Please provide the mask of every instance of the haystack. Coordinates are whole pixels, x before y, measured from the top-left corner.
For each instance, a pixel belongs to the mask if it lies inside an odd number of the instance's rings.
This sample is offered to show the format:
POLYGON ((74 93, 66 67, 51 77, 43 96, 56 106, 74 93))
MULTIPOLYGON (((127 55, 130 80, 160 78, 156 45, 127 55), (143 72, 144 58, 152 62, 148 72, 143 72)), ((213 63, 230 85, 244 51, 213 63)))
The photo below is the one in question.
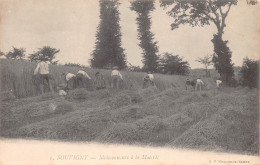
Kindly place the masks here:
POLYGON ((105 142, 120 143, 124 143, 131 144, 140 141, 140 138, 138 133, 138 129, 136 125, 131 123, 118 123, 107 130, 103 131, 99 137, 95 139, 98 141, 105 142))
POLYGON ((118 94, 109 100, 109 104, 112 109, 116 109, 121 107, 124 106, 131 104, 131 97, 129 95, 122 93, 120 93, 118 94))
POLYGON ((170 127, 170 129, 174 129, 179 128, 184 125, 189 124, 193 121, 193 119, 183 114, 178 113, 163 119, 163 121, 165 124, 166 125, 170 127))
POLYGON ((159 92, 159 91, 156 87, 152 86, 147 87, 149 88, 141 89, 139 92, 139 93, 143 98, 147 98, 159 92))
POLYGON ((163 123, 162 119, 161 119, 157 116, 149 116, 142 119, 137 120, 134 124, 136 124, 138 129, 138 132, 139 136, 143 142, 160 142, 164 140, 163 136, 166 129, 166 125, 163 123))
POLYGON ((111 113, 113 120, 117 121, 118 122, 133 122, 138 119, 142 118, 148 115, 146 111, 140 106, 136 105, 132 105, 128 106, 113 110, 111 113))
POLYGON ((200 102, 198 103, 192 103, 185 105, 182 106, 180 112, 185 115, 191 118, 195 121, 198 121, 202 119, 208 118, 213 114, 215 113, 220 109, 214 105, 210 102, 200 102))
POLYGON ((82 111, 75 111, 75 112, 64 114, 66 115, 60 115, 40 122, 29 124, 25 126, 18 128, 17 131, 8 133, 10 136, 19 134, 17 135, 24 137, 30 137, 44 139, 57 139, 76 140, 80 141, 82 140, 86 141, 90 141, 94 139, 104 130, 109 127, 110 118, 108 113, 104 111, 94 112, 93 113, 82 111))
POLYGON ((102 90, 96 90, 90 93, 91 98, 102 99, 110 97, 111 95, 109 91, 110 90, 104 89, 100 89, 102 90))
POLYGON ((83 88, 78 88, 80 89, 77 89, 69 91, 66 97, 67 100, 74 102, 82 102, 86 101, 90 98, 90 94, 89 94, 90 92, 83 88))

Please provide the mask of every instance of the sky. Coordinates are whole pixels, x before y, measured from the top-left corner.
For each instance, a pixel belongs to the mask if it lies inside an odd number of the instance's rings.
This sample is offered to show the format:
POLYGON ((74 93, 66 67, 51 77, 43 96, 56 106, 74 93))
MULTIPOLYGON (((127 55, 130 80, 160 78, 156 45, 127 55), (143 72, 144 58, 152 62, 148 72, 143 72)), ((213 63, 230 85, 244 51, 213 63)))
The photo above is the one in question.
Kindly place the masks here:
MULTIPOLYGON (((0 51, 7 52, 12 49, 12 46, 19 48, 25 48, 27 55, 36 51, 43 46, 50 46, 61 50, 55 58, 62 64, 67 63, 77 63, 89 66, 89 60, 94 49, 95 37, 99 21, 99 1, 89 0, 0 0, 0 51)), ((191 27, 187 25, 181 26, 177 29, 171 30, 170 25, 174 20, 166 14, 166 10, 160 7, 158 1, 155 2, 155 10, 151 12, 152 24, 151 30, 154 34, 154 41, 158 41, 159 50, 159 54, 167 52, 180 55, 185 60, 189 62, 191 68, 202 68, 203 65, 195 61, 200 57, 213 53, 213 45, 211 41, 217 28, 213 25, 202 27, 191 27)), ((252 59, 258 60, 260 51, 260 24, 259 26, 260 19, 259 4, 256 6, 248 6, 244 0, 239 0, 237 6, 232 6, 226 21, 226 27, 223 38, 229 41, 228 44, 232 52, 232 62, 237 66, 241 66, 244 58, 248 57, 252 59)), ((121 0, 121 5, 119 6, 121 31, 122 35, 122 46, 125 50, 127 60, 130 64, 135 65, 142 66, 142 51, 138 45, 136 17, 136 12, 129 10, 130 2, 126 0, 121 0)))

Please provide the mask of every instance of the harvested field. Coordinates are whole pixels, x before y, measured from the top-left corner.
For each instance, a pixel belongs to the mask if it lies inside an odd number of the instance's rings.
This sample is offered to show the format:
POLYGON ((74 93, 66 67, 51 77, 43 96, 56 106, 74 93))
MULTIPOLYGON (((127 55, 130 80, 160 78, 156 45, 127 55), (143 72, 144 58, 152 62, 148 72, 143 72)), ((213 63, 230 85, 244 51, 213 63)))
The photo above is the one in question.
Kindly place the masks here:
POLYGON ((4 99, 1 104, 1 123, 0 128, 2 137, 13 138, 47 139, 69 141, 95 141, 105 143, 119 143, 137 145, 142 145, 165 146, 206 150, 212 150, 253 154, 258 154, 258 92, 255 90, 251 90, 243 88, 228 88, 224 90, 219 90, 213 89, 200 92, 192 91, 187 91, 180 88, 170 88, 163 91, 151 87, 146 89, 138 90, 133 89, 129 90, 116 90, 106 89, 95 91, 90 91, 83 89, 77 89, 69 92, 67 96, 62 97, 55 94, 46 94, 39 96, 20 99, 4 99))

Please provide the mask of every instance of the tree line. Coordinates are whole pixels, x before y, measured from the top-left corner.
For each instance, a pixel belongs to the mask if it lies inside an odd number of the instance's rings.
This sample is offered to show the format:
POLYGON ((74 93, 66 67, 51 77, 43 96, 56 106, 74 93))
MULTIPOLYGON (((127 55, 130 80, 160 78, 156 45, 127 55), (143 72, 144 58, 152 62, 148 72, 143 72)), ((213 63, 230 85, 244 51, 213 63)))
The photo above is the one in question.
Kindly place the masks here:
MULTIPOLYGON (((234 65, 231 60, 232 53, 227 45, 228 41, 222 38, 226 26, 226 19, 233 5, 234 7, 239 2, 235 0, 160 0, 160 6, 170 11, 165 12, 174 19, 170 29, 174 30, 182 25, 187 24, 193 26, 204 26, 212 24, 217 28, 217 33, 213 34, 213 38, 211 41, 214 47, 214 53, 210 56, 206 56, 202 58, 198 58, 197 61, 205 65, 206 76, 208 74, 207 67, 213 65, 220 75, 222 80, 229 86, 234 78, 234 65)), ((151 31, 151 12, 155 9, 154 4, 154 0, 137 0, 129 2, 131 3, 130 11, 131 10, 137 14, 136 22, 138 26, 138 33, 137 37, 139 41, 139 45, 142 50, 142 56, 143 68, 130 65, 129 67, 135 71, 150 71, 165 74, 171 74, 188 75, 190 67, 188 62, 183 60, 181 56, 166 52, 162 54, 158 54, 158 42, 155 40, 154 35, 151 31)), ((118 8, 120 4, 119 0, 99 0, 100 10, 100 22, 97 29, 95 46, 90 62, 92 68, 102 68, 107 69, 116 66, 122 69, 127 69, 127 62, 126 55, 122 47, 120 25, 120 15, 118 8)), ((54 60, 56 55, 60 50, 48 46, 44 46, 28 56, 29 60, 33 61, 37 61, 43 58, 47 59, 52 64, 56 64, 59 62, 54 60)), ((241 74, 245 75, 243 80, 244 84, 251 78, 244 74, 250 72, 258 67, 258 61, 256 61, 246 58, 243 63, 241 74)), ((25 49, 12 47, 14 48, 11 51, 4 53, 0 51, 0 55, 13 59, 23 59, 25 56, 25 49)), ((253 0, 247 0, 248 5, 256 5, 257 1, 253 0)), ((75 64, 67 64, 69 67, 75 64)))
MULTIPOLYGON (((211 41, 214 47, 214 54, 205 61, 198 59, 197 61, 205 65, 207 71, 207 66, 212 63, 220 75, 222 80, 229 86, 234 78, 234 65, 231 60, 232 52, 227 45, 228 41, 222 39, 226 25, 226 19, 232 7, 237 5, 238 1, 236 0, 160 0, 160 6, 165 9, 171 9, 166 13, 174 19, 170 29, 174 30, 185 24, 193 26, 204 26, 212 24, 217 28, 217 33, 213 34, 213 38, 211 41)), ((183 61, 179 55, 174 55, 170 53, 164 53, 162 57, 158 54, 158 43, 154 40, 154 35, 151 31, 151 18, 150 13, 155 9, 154 4, 154 0, 136 0, 130 2, 132 11, 136 12, 137 16, 136 20, 138 27, 138 33, 139 45, 142 50, 142 60, 143 64, 142 71, 151 71, 160 73, 181 74, 187 74, 189 69, 189 65, 187 61, 183 61)), ((92 54, 91 65, 92 67, 105 68, 109 66, 118 65, 120 69, 126 68, 126 56, 122 47, 119 20, 120 22, 118 7, 120 5, 119 0, 100 0, 100 23, 97 31, 95 49, 92 54)), ((247 0, 247 5, 256 5, 257 1, 253 0, 247 0)))
MULTIPOLYGON (((59 61, 55 60, 56 54, 60 52, 60 50, 49 46, 44 46, 41 48, 37 48, 39 49, 35 52, 31 54, 29 54, 28 59, 29 60, 32 62, 37 62, 44 59, 54 65, 58 64, 58 62, 59 61)), ((12 47, 12 49, 6 53, 5 53, 0 50, 0 56, 4 56, 5 58, 10 59, 20 60, 25 59, 25 55, 26 49, 22 48, 20 48, 12 47)))

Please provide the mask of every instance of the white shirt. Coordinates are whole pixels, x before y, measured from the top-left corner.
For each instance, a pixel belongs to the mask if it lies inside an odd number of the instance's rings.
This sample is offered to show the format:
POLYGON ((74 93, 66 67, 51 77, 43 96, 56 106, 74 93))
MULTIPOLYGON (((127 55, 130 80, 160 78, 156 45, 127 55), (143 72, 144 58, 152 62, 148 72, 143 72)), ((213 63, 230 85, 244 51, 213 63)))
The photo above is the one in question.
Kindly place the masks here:
POLYGON ((122 79, 123 79, 121 73, 117 70, 112 70, 111 76, 118 76, 122 79))
POLYGON ((91 79, 91 77, 84 71, 83 70, 79 70, 77 74, 81 74, 85 76, 86 78, 91 79))
POLYGON ((153 74, 148 74, 148 75, 150 79, 150 80, 154 80, 154 78, 153 74))
POLYGON ((69 74, 66 74, 66 80, 68 81, 73 77, 75 77, 75 75, 71 73, 67 73, 69 74))
POLYGON ((220 80, 216 80, 217 87, 219 87, 219 85, 223 82, 220 80))
POLYGON ((196 83, 197 82, 199 84, 204 84, 202 80, 201 79, 197 79, 196 83))
POLYGON ((68 94, 63 90, 59 90, 59 94, 60 96, 64 96, 68 94))
POLYGON ((41 74, 49 74, 49 66, 46 62, 42 61, 38 63, 36 69, 34 70, 34 74, 37 74, 39 72, 41 74))

